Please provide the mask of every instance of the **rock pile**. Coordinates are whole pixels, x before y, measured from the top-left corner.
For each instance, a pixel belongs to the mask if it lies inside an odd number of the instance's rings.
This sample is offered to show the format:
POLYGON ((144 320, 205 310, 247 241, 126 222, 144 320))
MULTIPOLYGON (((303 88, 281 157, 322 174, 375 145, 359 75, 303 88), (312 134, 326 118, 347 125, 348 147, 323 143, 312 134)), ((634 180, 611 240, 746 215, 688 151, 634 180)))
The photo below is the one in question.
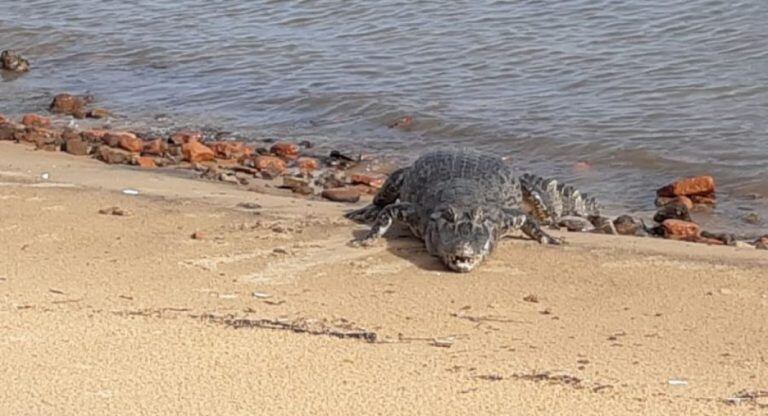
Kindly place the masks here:
MULTIPOLYGON (((246 186, 254 179, 268 180, 273 188, 284 189, 305 197, 316 197, 341 202, 356 202, 364 195, 374 194, 386 179, 387 175, 375 170, 375 163, 333 151, 327 156, 306 153, 313 145, 306 141, 299 144, 283 141, 270 143, 269 148, 234 140, 207 140, 202 131, 180 130, 164 136, 137 132, 93 129, 83 130, 55 127, 49 118, 35 114, 25 114, 18 123, 0 115, 0 139, 33 144, 38 150, 61 151, 80 156, 90 156, 106 163, 134 165, 144 169, 171 167, 198 171, 202 178, 246 186)), ((86 108, 91 99, 67 94, 60 94, 54 97, 49 109, 54 114, 80 118, 98 114, 99 116, 109 114, 106 110, 86 108)))

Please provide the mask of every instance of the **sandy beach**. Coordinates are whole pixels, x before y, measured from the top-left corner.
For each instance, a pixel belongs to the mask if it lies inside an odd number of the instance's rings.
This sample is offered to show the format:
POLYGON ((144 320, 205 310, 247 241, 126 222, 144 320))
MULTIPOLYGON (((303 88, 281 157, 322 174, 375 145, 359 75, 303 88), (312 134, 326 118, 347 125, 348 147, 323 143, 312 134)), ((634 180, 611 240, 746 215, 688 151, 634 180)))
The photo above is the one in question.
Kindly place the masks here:
POLYGON ((452 274, 427 255, 421 243, 396 230, 379 246, 365 249, 347 246, 347 242, 364 229, 340 216, 350 205, 250 192, 234 186, 102 163, 92 159, 32 150, 29 146, 0 142, 0 296, 1 413, 11 415, 247 414, 288 415, 438 414, 445 415, 489 414, 576 415, 761 414, 768 411, 768 251, 653 239, 568 233, 563 247, 545 247, 521 238, 506 238, 486 263, 471 274, 452 274), (114 205, 125 212, 123 216, 98 213, 114 205), (121 193, 125 188, 138 189, 139 196, 121 193))

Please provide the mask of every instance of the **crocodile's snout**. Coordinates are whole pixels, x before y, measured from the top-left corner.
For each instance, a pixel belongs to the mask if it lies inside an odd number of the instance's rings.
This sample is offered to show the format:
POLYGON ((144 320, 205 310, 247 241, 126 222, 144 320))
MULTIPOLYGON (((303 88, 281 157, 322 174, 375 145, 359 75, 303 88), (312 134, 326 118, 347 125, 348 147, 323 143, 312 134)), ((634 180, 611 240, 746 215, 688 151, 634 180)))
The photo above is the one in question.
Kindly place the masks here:
MULTIPOLYGON (((481 264, 484 259, 489 254, 490 244, 485 244, 481 247, 476 247, 471 242, 464 242, 455 245, 453 249, 441 256, 444 263, 451 270, 462 273, 471 271, 481 264)), ((466 236, 471 238, 472 236, 466 236)))

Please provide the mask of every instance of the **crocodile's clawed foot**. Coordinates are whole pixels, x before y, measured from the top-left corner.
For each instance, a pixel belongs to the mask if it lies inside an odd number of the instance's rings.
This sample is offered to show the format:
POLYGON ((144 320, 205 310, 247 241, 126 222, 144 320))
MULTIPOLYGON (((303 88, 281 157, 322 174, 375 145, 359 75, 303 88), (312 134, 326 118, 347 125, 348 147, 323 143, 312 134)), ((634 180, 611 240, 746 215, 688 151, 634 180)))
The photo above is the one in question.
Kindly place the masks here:
POLYGON ((370 247, 375 245, 378 239, 370 236, 366 236, 361 238, 356 238, 352 240, 348 243, 349 246, 359 248, 365 248, 370 247))
POLYGON ((540 241, 541 244, 554 245, 561 245, 565 244, 565 240, 562 238, 558 238, 547 235, 543 235, 540 241))
POLYGON ((348 212, 344 215, 346 218, 359 223, 366 224, 370 224, 374 222, 377 218, 381 210, 381 207, 374 205, 368 205, 368 206, 348 212))

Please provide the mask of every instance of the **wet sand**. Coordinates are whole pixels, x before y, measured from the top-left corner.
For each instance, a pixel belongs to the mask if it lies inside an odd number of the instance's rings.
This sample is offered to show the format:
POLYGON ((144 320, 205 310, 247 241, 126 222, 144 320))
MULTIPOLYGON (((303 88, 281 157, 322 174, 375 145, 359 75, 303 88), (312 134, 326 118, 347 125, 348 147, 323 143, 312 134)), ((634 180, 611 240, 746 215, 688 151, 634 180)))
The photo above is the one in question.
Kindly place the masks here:
POLYGON ((131 169, 58 153, 37 152, 19 144, 0 143, 0 348, 2 354, 0 401, 8 415, 173 414, 543 414, 757 414, 767 411, 768 398, 729 400, 734 395, 768 390, 768 278, 768 252, 649 239, 566 233, 567 246, 545 247, 524 239, 507 238, 481 268, 467 276, 447 272, 414 240, 396 232, 384 243, 366 250, 345 245, 362 228, 341 218, 345 205, 250 192, 226 185, 131 169), (97 211, 114 205, 124 209, 127 216, 102 215, 97 211), (138 197, 120 193, 124 187, 140 190, 138 197), (377 335, 375 343, 355 336, 362 333, 377 335), (242 202, 258 203, 256 210, 236 206, 242 202))

